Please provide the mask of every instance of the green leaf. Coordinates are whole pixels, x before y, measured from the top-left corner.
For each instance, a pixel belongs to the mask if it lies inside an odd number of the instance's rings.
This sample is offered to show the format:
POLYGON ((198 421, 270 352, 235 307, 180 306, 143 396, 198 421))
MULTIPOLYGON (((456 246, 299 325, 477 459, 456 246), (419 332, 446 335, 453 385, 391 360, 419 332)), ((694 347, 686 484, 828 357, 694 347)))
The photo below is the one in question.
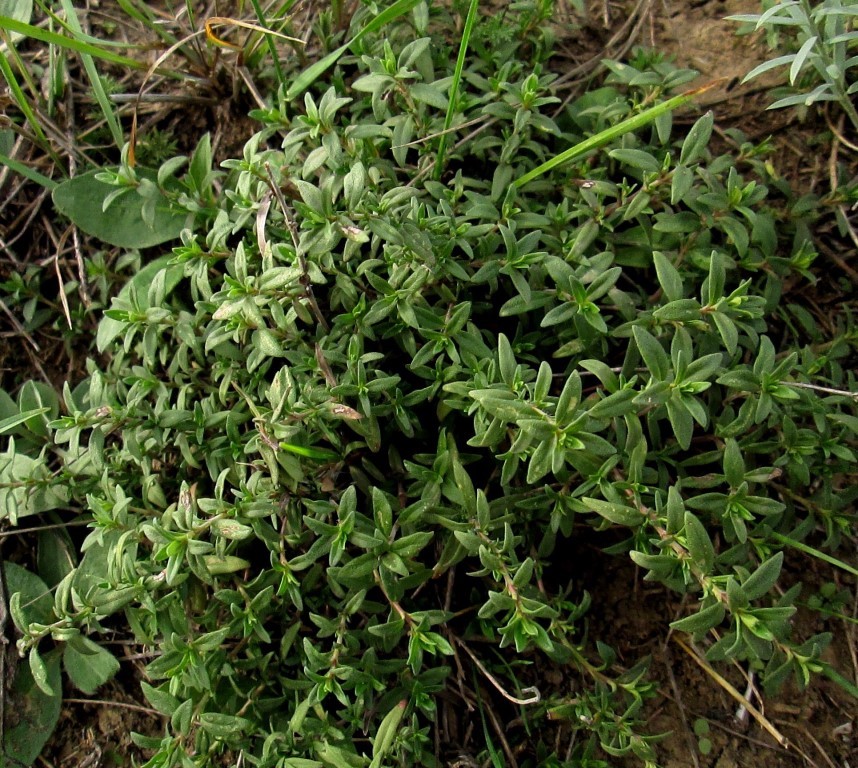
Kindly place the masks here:
POLYGON ((739 332, 735 323, 729 316, 717 311, 713 311, 710 315, 721 337, 725 347, 730 355, 734 354, 738 346, 739 332))
POLYGON ((512 347, 506 335, 502 333, 498 335, 498 350, 499 368, 503 382, 511 387, 514 382, 516 369, 517 365, 512 347))
POLYGON ((635 341, 646 366, 655 380, 664 381, 669 377, 670 361, 667 353, 657 339, 645 329, 637 325, 632 328, 635 341))
MULTIPOLYGON (((103 210, 103 203, 108 196, 117 191, 117 187, 95 178, 100 171, 94 170, 60 183, 53 191, 52 196, 55 207, 83 231, 108 244, 129 249, 146 248, 178 238, 189 219, 189 212, 177 209, 160 191, 155 199, 154 216, 150 224, 144 220, 143 206, 146 200, 133 189, 126 191, 113 201, 107 210, 103 210)), ((157 178, 157 172, 138 168, 137 173, 140 178, 155 182, 157 178)))
POLYGON ((250 567, 250 562, 245 559, 232 555, 206 555, 203 559, 206 570, 213 575, 223 575, 240 571, 250 567))
MULTIPOLYGON (((144 695, 149 704, 160 712, 171 717, 180 704, 179 700, 168 692, 154 687, 145 681, 141 681, 140 685, 144 695)), ((163 687, 168 687, 165 683, 163 687)))
POLYGON ((60 695, 60 689, 51 686, 49 679, 48 669, 35 646, 30 649, 28 658, 30 671, 34 681, 40 690, 47 696, 52 697, 60 695))
POLYGON ((670 625, 672 629, 694 634, 701 634, 719 625, 723 620, 727 610, 721 602, 716 602, 695 614, 673 622, 670 625))
POLYGON ((667 520, 667 527, 668 533, 675 535, 680 531, 684 524, 684 517, 685 511, 683 501, 679 491, 676 486, 671 486, 668 490, 668 498, 666 506, 667 520))
POLYGON ((620 504, 592 498, 585 496, 582 500, 588 507, 601 516, 613 523, 627 527, 636 527, 642 524, 646 519, 644 515, 637 509, 620 504))
POLYGON ((683 298, 683 284, 679 273, 669 259, 662 252, 656 251, 652 254, 659 282, 669 302, 676 301, 683 298))
POLYGON ((591 407, 588 412, 589 416, 595 419, 608 419, 622 416, 635 411, 636 407, 633 401, 638 393, 632 389, 622 389, 601 400, 591 407))
POLYGON ((725 446, 723 462, 725 476, 729 485, 733 488, 737 488, 744 482, 745 476, 745 466, 741 450, 737 441, 732 438, 725 439, 725 446))
POLYGON ((708 575, 712 570, 715 559, 715 551, 711 540, 704 526, 693 513, 686 511, 684 519, 686 544, 691 557, 703 574, 708 575))
MULTIPOLYGON (((5 17, 27 25, 31 20, 33 8, 33 0, 0 0, 0 17, 5 17)), ((19 32, 12 32, 10 39, 14 43, 21 39, 24 35, 19 32)), ((2 27, 2 21, 0 21, 0 27, 2 27)))
POLYGON ((8 762, 4 762, 4 755, 0 755, 0 767, 9 768, 18 765, 33 765, 53 732, 59 718, 62 702, 61 692, 62 686, 59 654, 53 651, 43 659, 46 687, 55 693, 47 694, 36 685, 29 665, 19 664, 7 697, 6 708, 6 720, 3 747, 8 762))
POLYGON ((382 762, 393 745, 407 706, 407 700, 401 700, 385 716, 379 726, 373 744, 373 758, 369 768, 381 768, 382 762))
POLYGON ((432 85, 420 83, 409 84, 409 94, 417 101, 428 104, 442 110, 446 110, 449 104, 449 100, 442 90, 436 85, 432 85))
POLYGON ((681 149, 679 163, 682 165, 687 165, 695 162, 702 154, 709 142, 714 124, 714 116, 711 110, 697 120, 690 130, 684 141, 681 149))
POLYGON ((564 421, 570 413, 575 411, 580 401, 582 393, 582 384, 580 376, 577 371, 573 371, 567 379, 559 397, 555 409, 555 417, 558 422, 564 421))
POLYGON ((551 471, 555 453, 558 447, 556 435, 539 443, 536 449, 530 459, 527 475, 527 483, 531 484, 535 483, 551 471))
POLYGON ((670 200, 672 205, 676 205, 684 200, 694 183, 694 173, 687 167, 683 165, 679 165, 674 170, 671 182, 671 196, 670 200))
POLYGON ((683 398, 681 394, 674 390, 671 397, 666 402, 669 422, 679 445, 686 451, 690 447, 693 436, 694 426, 693 417, 691 413, 685 406, 684 400, 693 400, 693 398, 683 398))
POLYGON ((652 173, 658 173, 661 169, 661 163, 650 153, 642 150, 632 149, 615 149, 608 153, 610 157, 617 160, 624 165, 633 168, 652 173))
POLYGON ((240 736, 250 736, 255 729, 251 721, 245 718, 216 712, 205 712, 199 715, 199 723, 201 727, 217 738, 228 740, 240 736))
POLYGON ((67 643, 64 653, 63 664, 67 674, 74 685, 86 694, 92 694, 102 685, 114 676, 120 667, 118 660, 106 649, 86 637, 78 635, 67 643))
POLYGON ((22 625, 16 620, 16 624, 22 632, 26 631, 26 626, 31 623, 48 624, 55 620, 53 610, 53 599, 50 589, 40 577, 26 569, 14 563, 4 562, 2 566, 7 593, 10 598, 17 595, 16 601, 20 607, 16 612, 21 619, 22 625))
POLYGON ((374 33, 391 21, 408 12, 417 4, 420 0, 397 0, 392 5, 386 8, 359 30, 350 41, 302 71, 300 75, 292 81, 286 95, 286 101, 292 101, 309 87, 319 82, 323 74, 338 61, 340 57, 353 47, 365 36, 374 33))
POLYGON ((266 357, 282 357, 286 355, 282 345, 274 334, 268 328, 262 328, 254 331, 252 338, 252 344, 266 357))
POLYGON ((755 67, 745 75, 742 81, 744 83, 774 68, 785 65, 792 62, 795 58, 795 54, 788 54, 768 60, 755 67))
POLYGON ((806 40, 800 48, 791 64, 789 72, 789 79, 791 86, 795 84, 806 62, 818 40, 818 36, 814 35, 806 40))
POLYGON ((19 414, 0 420, 0 435, 29 420, 47 413, 51 410, 49 407, 41 407, 19 413, 19 414))

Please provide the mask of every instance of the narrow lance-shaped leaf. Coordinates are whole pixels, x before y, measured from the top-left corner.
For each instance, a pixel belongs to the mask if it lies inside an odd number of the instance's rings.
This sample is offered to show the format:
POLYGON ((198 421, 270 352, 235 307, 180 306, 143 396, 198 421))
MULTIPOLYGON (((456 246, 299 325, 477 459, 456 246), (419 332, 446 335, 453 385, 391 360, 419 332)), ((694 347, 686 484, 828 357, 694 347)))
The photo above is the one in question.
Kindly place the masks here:
POLYGON ((755 600, 766 594, 774 587, 780 574, 784 557, 782 551, 776 553, 760 565, 748 578, 742 585, 743 590, 748 600, 755 600))
POLYGON ((695 614, 673 622, 670 625, 672 629, 690 633, 699 634, 719 625, 725 616, 726 611, 724 605, 719 601, 695 614))
POLYGON ((380 768, 385 757, 392 747, 407 706, 407 700, 400 700, 384 718, 379 726, 373 745, 373 759, 369 768, 380 768))
POLYGON ((685 530, 687 547, 696 565, 706 574, 710 573, 714 564, 715 556, 714 546, 705 528, 699 519, 691 513, 686 511, 685 516, 685 530))

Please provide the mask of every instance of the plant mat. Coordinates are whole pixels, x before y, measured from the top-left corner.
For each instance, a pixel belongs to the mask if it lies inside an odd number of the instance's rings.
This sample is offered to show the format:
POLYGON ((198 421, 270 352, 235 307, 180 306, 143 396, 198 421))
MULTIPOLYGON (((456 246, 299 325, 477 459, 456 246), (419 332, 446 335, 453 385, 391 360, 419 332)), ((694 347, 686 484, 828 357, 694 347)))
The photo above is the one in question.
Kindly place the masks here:
MULTIPOLYGON (((594 543, 568 559, 575 564, 576 586, 599 597, 588 615, 587 630, 594 637, 610 637, 622 665, 632 666, 643 657, 651 657, 650 676, 658 684, 658 695, 649 705, 648 732, 666 735, 656 748, 662 768, 740 768, 765 765, 769 768, 830 768, 850 765, 858 752, 858 729, 855 725, 854 702, 841 688, 817 676, 804 692, 789 684, 778 696, 761 703, 744 674, 734 670, 724 676, 762 710, 769 723, 790 742, 785 750, 675 643, 664 635, 665 622, 680 610, 680 601, 663 587, 642 582, 634 565, 623 558, 613 558, 606 570, 604 557, 594 543), (705 722, 708 754, 701 753, 700 739, 693 729, 705 722)), ((61 768, 117 768, 145 756, 130 740, 131 731, 156 736, 163 727, 163 719, 146 705, 139 693, 140 668, 131 665, 131 671, 107 684, 89 705, 70 686, 57 729, 40 758, 40 765, 61 768)), ((495 743, 503 737, 516 760, 522 761, 530 755, 526 709, 510 704, 472 664, 465 653, 460 653, 463 669, 448 683, 449 695, 443 696, 436 728, 439 750, 449 768, 473 768, 468 745, 482 739, 481 707, 495 743)), ((835 632, 835 638, 825 659, 848 669, 848 659, 855 658, 856 638, 841 631, 836 622, 821 622, 816 614, 801 610, 796 619, 796 628, 803 636, 826 630, 835 632)), ((554 666, 522 667, 517 676, 521 686, 537 686, 545 695, 553 691, 575 692, 583 681, 554 666)), ((811 588, 825 579, 827 574, 794 571, 791 575, 811 588)), ((559 744, 569 743, 569 732, 559 723, 552 737, 559 744)), ((639 762, 618 760, 616 768, 631 768, 639 762)), ((484 657, 483 649, 474 645, 472 652, 484 657)))
MULTIPOLYGON (((662 587, 641 582, 635 566, 623 557, 606 562, 594 542, 589 552, 594 568, 587 568, 588 549, 583 546, 568 559, 581 581, 577 586, 597 596, 586 620, 593 637, 610 637, 622 663, 630 667, 645 656, 652 656, 651 677, 658 684, 659 696, 650 707, 649 732, 670 733, 657 747, 664 768, 730 768, 762 764, 774 768, 798 766, 845 766, 858 760, 858 731, 853 702, 839 687, 818 678, 801 694, 790 688, 766 703, 765 718, 794 745, 790 752, 782 748, 751 717, 736 714, 738 706, 721 686, 663 633, 665 625, 680 609, 676 596, 662 587), (704 755, 693 724, 702 720, 709 724, 710 747, 704 755)), ((806 147, 818 141, 820 123, 798 124, 793 113, 763 112, 766 100, 760 89, 742 89, 735 82, 764 56, 757 38, 735 38, 733 26, 718 21, 728 14, 757 9, 757 3, 746 0, 701 0, 694 2, 613 3, 600 0, 593 5, 593 23, 606 18, 600 43, 613 40, 606 30, 642 7, 641 22, 634 30, 638 40, 676 57, 679 64, 700 69, 702 80, 726 77, 725 87, 708 98, 722 129, 738 120, 751 139, 772 135, 781 151, 775 155, 777 170, 794 185, 809 191, 826 175, 831 145, 809 153, 806 147)), ((162 729, 162 718, 146 707, 139 693, 140 668, 133 666, 102 689, 93 705, 67 699, 56 731, 40 759, 40 765, 76 768, 127 765, 143 756, 128 738, 131 730, 153 736, 162 729)), ((522 709, 507 702, 462 651, 458 679, 451 680, 436 729, 449 767, 472 768, 468 741, 481 727, 481 708, 487 714, 485 723, 511 768, 529 755, 526 718, 522 709)), ((212 131, 216 159, 236 156, 256 125, 244 115, 253 105, 248 96, 215 91, 200 109, 167 108, 143 109, 143 119, 174 135, 177 151, 189 151, 204 131, 212 131)), ((29 339, 3 314, 4 326, 0 360, 5 382, 30 377, 57 383, 76 376, 83 357, 52 330, 29 339)), ((45 198, 27 192, 1 214, 4 230, 25 227, 33 243, 29 258, 36 262, 59 247, 43 208, 45 198)), ((817 287, 784 298, 805 306, 818 320, 855 303, 848 291, 849 274, 835 268, 821 273, 817 287)), ((845 632, 841 621, 822 626, 818 615, 800 611, 795 620, 800 636, 830 629, 836 638, 827 652, 840 668, 857 677, 855 624, 845 632)), ((523 687, 574 691, 579 682, 554 667, 530 666, 517 676, 523 687)), ((846 261, 851 246, 833 227, 827 248, 846 261)), ((793 575, 809 584, 822 583, 828 574, 808 572, 805 560, 793 575)), ((56 268, 67 276, 75 274, 74 254, 62 250, 56 268)), ((736 689, 745 692, 749 682, 739 674, 725 675, 736 689)), ((2 260, 2 278, 25 266, 2 260)), ((580 52, 594 48, 592 38, 577 47, 572 67, 580 52)), ((97 9, 109 19, 112 2, 100 2, 97 9)), ((555 736, 558 743, 570 736, 559 724, 555 736)), ((42 295, 59 308, 59 299, 48 290, 42 295)))

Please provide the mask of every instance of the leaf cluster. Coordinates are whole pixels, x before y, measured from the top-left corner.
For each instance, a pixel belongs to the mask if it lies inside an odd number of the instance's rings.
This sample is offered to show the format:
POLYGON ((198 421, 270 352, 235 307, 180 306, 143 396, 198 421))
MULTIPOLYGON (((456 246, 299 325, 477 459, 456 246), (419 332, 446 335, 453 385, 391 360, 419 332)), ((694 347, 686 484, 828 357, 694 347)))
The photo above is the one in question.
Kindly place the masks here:
POLYGON ((852 536, 856 416, 853 373, 839 363, 854 348, 854 335, 783 352, 778 315, 784 280, 811 278, 813 209, 780 188, 776 201, 753 146, 738 157, 709 149, 715 119, 708 113, 680 134, 667 111, 613 134, 610 146, 551 162, 564 148, 634 119, 690 76, 638 51, 630 64, 609 63, 605 82, 560 110, 544 60, 541 5, 508 16, 513 57, 502 63, 476 38, 455 95, 450 52, 431 43, 454 22, 447 10, 414 3, 353 35, 324 62, 331 82, 308 82, 302 98, 281 88, 241 155, 215 168, 207 136, 192 153, 147 170, 133 165, 126 149, 121 166, 82 176, 57 189, 54 203, 81 228, 125 248, 173 242, 130 279, 102 318, 85 380, 64 387, 62 399, 32 384, 4 401, 1 428, 15 434, 0 463, 0 513, 14 524, 27 515, 77 516, 89 525, 79 553, 73 548, 42 615, 12 604, 33 680, 44 695, 56 690, 60 654, 75 685, 95 687, 111 674, 113 657, 88 637, 117 627, 153 653, 142 693, 170 722, 162 738, 137 737, 153 754, 148 767, 209 765, 239 751, 248 765, 266 767, 436 765, 431 729, 443 692, 479 643, 497 647, 499 674, 515 692, 513 662, 576 670, 586 681, 580 692, 546 691, 526 702, 534 722, 551 718, 582 734, 571 766, 604 754, 654 760, 653 740, 641 731, 644 705, 654 692, 643 662, 623 671, 603 638, 585 641, 581 620, 594 598, 581 590, 570 552, 582 546, 581 523, 609 553, 627 553, 651 579, 686 597, 687 613, 671 627, 709 641, 709 660, 742 662, 774 689, 791 675, 802 684, 820 670, 828 636, 796 637, 790 621, 802 586, 784 583, 784 548, 812 540, 831 553, 852 536), (454 96, 453 130, 480 129, 448 147, 438 174, 436 149, 454 96), (93 655, 87 680, 68 662, 72 654, 93 655), (832 392, 820 396, 811 388, 822 376, 832 392))

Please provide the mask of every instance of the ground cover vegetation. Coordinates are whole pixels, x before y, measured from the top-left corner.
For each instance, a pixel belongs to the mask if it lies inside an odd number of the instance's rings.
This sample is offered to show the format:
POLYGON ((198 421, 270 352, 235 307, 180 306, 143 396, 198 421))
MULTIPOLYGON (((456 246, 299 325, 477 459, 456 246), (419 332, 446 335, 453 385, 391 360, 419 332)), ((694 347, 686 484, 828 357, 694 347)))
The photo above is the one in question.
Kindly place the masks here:
MULTIPOLYGON (((856 191, 849 164, 834 154, 826 193, 798 194, 772 167, 773 144, 718 127, 714 113, 694 113, 693 73, 646 49, 592 64, 575 90, 554 56, 562 26, 584 23, 586 4, 528 0, 493 9, 453 2, 335 3, 306 12, 289 3, 242 3, 223 9, 123 1, 93 30, 92 15, 66 1, 0 4, 8 113, 0 137, 7 211, 17 213, 3 250, 20 267, 6 275, 1 297, 25 359, 43 333, 69 363, 67 375, 5 376, 0 399, 0 503, 4 588, 0 628, 18 642, 3 655, 2 766, 33 765, 58 719, 64 686, 92 694, 120 670, 116 637, 148 658, 140 685, 147 703, 164 716, 162 733, 135 735, 149 767, 239 765, 294 768, 458 765, 603 766, 621 758, 656 766, 659 739, 644 724, 658 685, 644 658, 628 663, 586 625, 601 596, 581 589, 575 561, 595 548, 607 578, 613 558, 632 558, 642 579, 665 584, 664 635, 699 662, 784 747, 785 738, 727 679, 736 664, 769 694, 827 676, 849 697, 858 694, 847 660, 823 657, 834 632, 847 632, 855 589, 856 328, 846 305, 824 324, 794 297, 832 267, 817 247, 821 226, 848 240, 856 191), (222 161, 207 132, 184 153, 145 111, 172 82, 194 90, 183 105, 228 99, 247 106, 256 131, 222 161), (55 252, 72 243, 75 272, 64 276, 56 260, 18 256, 27 246, 11 236, 46 210, 55 252), (823 568, 833 589, 809 596, 796 574, 823 568), (798 605, 824 618, 832 631, 805 633, 794 622, 798 605), (71 78, 88 85, 87 115, 70 102, 71 78), (121 48, 109 25, 135 25, 137 38, 121 48), (131 72, 137 95, 123 101, 117 78, 131 72)), ((829 110, 853 123, 854 3, 775 2, 736 20, 738 32, 766 29, 778 55, 750 75, 786 66, 789 93, 777 93, 775 107, 829 110)))

